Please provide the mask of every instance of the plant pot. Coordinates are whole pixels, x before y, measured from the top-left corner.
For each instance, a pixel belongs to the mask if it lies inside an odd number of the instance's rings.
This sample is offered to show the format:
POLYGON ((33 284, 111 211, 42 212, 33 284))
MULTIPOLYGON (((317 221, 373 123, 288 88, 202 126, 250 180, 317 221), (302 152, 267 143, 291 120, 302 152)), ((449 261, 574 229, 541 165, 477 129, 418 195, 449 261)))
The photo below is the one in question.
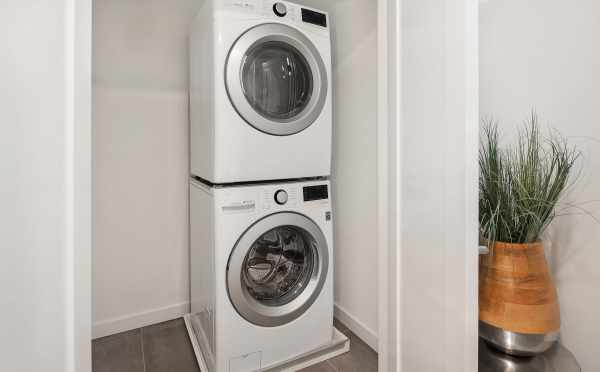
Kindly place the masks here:
POLYGON ((550 274, 542 243, 518 244, 495 242, 487 255, 480 256, 479 273, 479 314, 480 326, 479 333, 482 338, 495 347, 511 355, 533 355, 544 352, 558 339, 560 326, 560 316, 556 288, 550 274))

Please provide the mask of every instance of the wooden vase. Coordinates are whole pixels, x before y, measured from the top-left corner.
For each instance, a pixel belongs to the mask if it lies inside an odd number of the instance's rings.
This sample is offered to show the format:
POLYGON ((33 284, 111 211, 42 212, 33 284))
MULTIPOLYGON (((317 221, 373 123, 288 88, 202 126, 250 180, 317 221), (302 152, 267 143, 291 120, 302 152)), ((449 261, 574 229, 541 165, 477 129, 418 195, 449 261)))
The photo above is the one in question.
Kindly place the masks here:
POLYGON ((480 336, 508 353, 519 355, 530 355, 545 351, 557 339, 560 326, 560 318, 557 292, 545 257, 542 243, 517 244, 497 242, 492 245, 489 254, 480 256, 479 275, 479 304, 480 336))

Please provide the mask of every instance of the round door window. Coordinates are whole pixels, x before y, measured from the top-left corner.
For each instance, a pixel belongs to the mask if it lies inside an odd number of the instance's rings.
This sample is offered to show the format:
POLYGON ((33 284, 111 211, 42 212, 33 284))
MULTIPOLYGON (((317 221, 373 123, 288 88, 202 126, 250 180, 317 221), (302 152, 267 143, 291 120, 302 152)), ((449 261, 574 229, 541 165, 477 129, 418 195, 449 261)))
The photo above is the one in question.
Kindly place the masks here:
POLYGON ((315 239, 307 232, 300 228, 292 226, 279 226, 265 233, 256 240, 248 252, 244 261, 242 279, 244 287, 248 294, 258 301, 271 306, 279 306, 288 303, 298 297, 305 288, 309 281, 318 258, 315 239))
POLYGON ((248 50, 242 62, 241 75, 241 82, 244 95, 253 109, 268 119, 276 121, 286 121, 298 115, 309 103, 312 93, 313 78, 310 67, 305 57, 295 48, 289 44, 279 41, 269 41, 256 45, 248 50))
POLYGON ((310 308, 321 292, 327 277, 329 257, 326 239, 320 228, 309 218, 301 214, 290 212, 280 212, 265 217, 248 228, 237 242, 230 255, 227 267, 227 289, 230 300, 235 309, 245 319, 259 326, 278 326, 294 320, 310 308))
POLYGON ((225 84, 230 101, 237 112, 246 122, 256 129, 267 134, 283 136, 298 133, 309 127, 319 116, 326 102, 328 86, 327 73, 324 63, 319 52, 311 40, 298 30, 286 25, 273 23, 255 26, 240 36, 233 45, 227 57, 225 72, 225 84))

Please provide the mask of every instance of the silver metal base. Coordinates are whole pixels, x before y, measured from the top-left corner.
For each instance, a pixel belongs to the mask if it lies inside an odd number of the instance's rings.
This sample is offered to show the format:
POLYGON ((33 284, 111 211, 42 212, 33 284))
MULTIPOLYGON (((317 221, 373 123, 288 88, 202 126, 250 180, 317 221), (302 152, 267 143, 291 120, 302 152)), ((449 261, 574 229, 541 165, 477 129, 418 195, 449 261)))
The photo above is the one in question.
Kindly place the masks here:
POLYGON ((478 372, 581 372, 581 368, 572 353, 559 343, 555 343, 549 350, 539 355, 530 357, 524 357, 512 356, 496 349, 480 338, 479 343, 479 365, 478 372))
POLYGON ((533 356, 544 352, 550 348, 559 338, 559 331, 555 331, 547 334, 526 334, 508 331, 496 327, 479 320, 479 336, 492 346, 508 354, 518 356, 533 356))

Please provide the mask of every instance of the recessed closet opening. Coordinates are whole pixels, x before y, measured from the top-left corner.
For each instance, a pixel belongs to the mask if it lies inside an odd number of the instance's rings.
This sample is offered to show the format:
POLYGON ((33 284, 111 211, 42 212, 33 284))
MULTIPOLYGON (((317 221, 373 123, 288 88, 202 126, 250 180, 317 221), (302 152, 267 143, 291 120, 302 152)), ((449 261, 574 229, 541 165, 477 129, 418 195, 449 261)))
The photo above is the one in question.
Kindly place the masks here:
MULTIPOLYGON (((225 276, 199 275, 199 282, 189 284, 198 263, 190 255, 190 218, 209 222, 209 216, 197 216, 190 209, 190 173, 194 168, 189 159, 194 156, 192 136, 205 135, 190 132, 190 113, 195 103, 190 97, 190 34, 195 24, 212 21, 196 19, 209 0, 137 1, 94 0, 93 4, 92 55, 92 176, 93 182, 92 331, 95 365, 99 369, 114 343, 125 345, 141 336, 146 357, 185 359, 194 354, 153 355, 148 349, 173 343, 185 349, 187 333, 181 318, 193 308, 190 295, 195 286, 215 281, 219 285, 232 285, 225 276)), ((332 205, 326 217, 332 220, 333 253, 329 260, 332 266, 333 306, 329 311, 336 319, 336 327, 352 337, 351 352, 359 353, 354 362, 368 369, 377 367, 378 330, 378 180, 377 176, 378 4, 368 0, 283 2, 266 6, 264 1, 215 1, 226 6, 241 6, 268 11, 269 22, 280 22, 279 13, 330 32, 330 91, 332 121, 330 173, 315 174, 330 183, 327 197, 332 205), (326 24, 319 15, 319 10, 326 14, 326 24), (295 13, 301 6, 308 10, 295 13)), ((304 67, 304 80, 297 79, 290 97, 304 94, 303 90, 322 87, 308 81, 323 72, 306 69, 319 65, 304 53, 304 43, 294 44, 295 51, 282 50, 279 43, 299 39, 293 35, 288 38, 273 40, 268 49, 255 48, 247 55, 256 61, 245 64, 241 59, 240 68, 252 69, 238 95, 223 78, 222 88, 236 104, 235 118, 255 132, 271 134, 282 143, 280 151, 292 150, 291 140, 296 132, 310 136, 309 126, 283 133, 277 130, 293 126, 278 103, 257 95, 251 100, 244 90, 256 87, 258 79, 270 79, 268 62, 275 54, 298 61, 289 64, 290 74, 304 67), (259 107, 260 126, 246 114, 259 107), (248 100, 247 110, 240 107, 248 100)), ((295 287, 290 283, 267 288, 260 282, 267 263, 259 246, 254 245, 253 256, 240 258, 240 267, 250 267, 248 274, 233 284, 242 283, 240 304, 262 304, 261 296, 274 296, 276 290, 295 287)), ((275 230, 261 237, 262 241, 283 238, 311 245, 320 239, 302 239, 312 230, 305 226, 300 230, 289 229, 275 230)), ((285 269, 291 273, 272 280, 303 280, 304 274, 291 271, 304 267, 317 267, 317 258, 306 259, 304 266, 297 263, 278 266, 281 274, 285 269)), ((319 96, 306 95, 306 102, 297 106, 297 111, 320 108, 319 96)), ((285 164, 279 164, 276 155, 265 159, 264 174, 275 168, 285 170, 285 164)), ((318 145, 308 141, 297 158, 309 157, 318 145)), ((240 314, 266 314, 243 305, 231 306, 240 314)), ((286 190, 286 205, 303 198, 302 191, 295 195, 286 190)), ((255 324, 248 322, 248 326, 273 326, 270 321, 256 315, 255 324)), ((326 43, 326 37, 305 33, 313 44, 326 43)), ((279 302, 289 307, 302 300, 302 294, 279 302)), ((271 79, 262 89, 289 87, 283 79, 277 87, 271 79)), ((298 259, 313 251, 294 248, 298 259)), ((312 288, 312 280, 307 279, 299 288, 312 288)), ((241 152, 241 145, 232 144, 228 150, 241 152)), ((214 93, 206 91, 202 100, 208 102, 214 93)), ((294 339, 282 339, 280 343, 294 345, 294 339)), ((257 211, 266 202, 256 199, 257 211)), ((210 51, 199 49, 199 58, 210 51)), ((237 174, 249 171, 249 167, 242 167, 237 174)), ((273 308, 278 302, 264 300, 273 308)), ((268 358, 268 351, 262 351, 262 359, 268 358)), ((255 17, 267 16, 261 10, 255 17)), ((261 151, 259 144, 252 153, 261 151)))

